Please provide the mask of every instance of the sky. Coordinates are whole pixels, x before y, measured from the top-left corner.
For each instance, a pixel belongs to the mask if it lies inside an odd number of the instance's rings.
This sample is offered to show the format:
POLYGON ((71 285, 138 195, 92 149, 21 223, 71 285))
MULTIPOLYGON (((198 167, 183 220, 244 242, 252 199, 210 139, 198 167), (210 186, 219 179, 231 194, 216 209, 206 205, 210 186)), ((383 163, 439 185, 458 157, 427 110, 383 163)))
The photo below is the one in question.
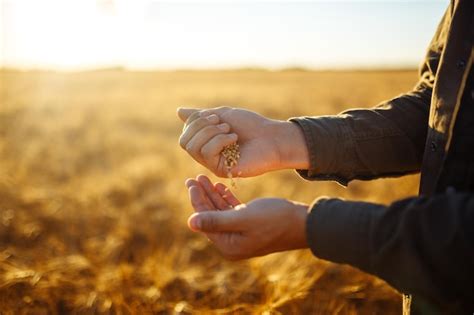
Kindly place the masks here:
POLYGON ((416 67, 422 59, 439 20, 450 0, 348 1, 244 1, 221 0, 217 1, 179 0, 169 1, 131 0, 0 0, 0 66, 27 69, 79 70, 112 67, 147 70, 160 69, 183 69, 258 67, 275 69, 291 67, 300 67, 320 69, 347 68, 385 68, 416 67))

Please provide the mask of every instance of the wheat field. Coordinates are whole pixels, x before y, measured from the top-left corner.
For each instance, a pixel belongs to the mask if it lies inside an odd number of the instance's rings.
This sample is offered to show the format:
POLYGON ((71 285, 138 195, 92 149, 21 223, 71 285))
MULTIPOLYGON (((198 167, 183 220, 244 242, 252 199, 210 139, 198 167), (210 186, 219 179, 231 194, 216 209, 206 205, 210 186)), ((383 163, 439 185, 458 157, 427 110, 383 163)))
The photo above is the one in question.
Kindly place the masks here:
MULTIPOLYGON (((334 114, 351 107, 368 107, 410 89, 416 82, 416 71, 358 71, 318 72, 298 70, 270 71, 251 69, 219 71, 131 72, 119 69, 72 73, 30 71, 25 72, 3 69, 0 75, 0 314, 400 314, 401 296, 384 282, 347 266, 334 264, 314 258, 308 250, 281 253, 239 262, 226 262, 205 238, 188 230, 185 221, 192 211, 184 184, 186 178, 210 173, 187 156, 177 143, 182 126, 175 113, 178 106, 212 107, 221 105, 245 107, 273 118, 286 119, 292 116, 334 114)), ((386 203, 417 192, 418 176, 351 183, 347 189, 331 182, 309 182, 299 178, 293 170, 267 174, 255 179, 237 179, 236 195, 244 202, 257 197, 276 196, 308 203, 322 195, 386 203)))

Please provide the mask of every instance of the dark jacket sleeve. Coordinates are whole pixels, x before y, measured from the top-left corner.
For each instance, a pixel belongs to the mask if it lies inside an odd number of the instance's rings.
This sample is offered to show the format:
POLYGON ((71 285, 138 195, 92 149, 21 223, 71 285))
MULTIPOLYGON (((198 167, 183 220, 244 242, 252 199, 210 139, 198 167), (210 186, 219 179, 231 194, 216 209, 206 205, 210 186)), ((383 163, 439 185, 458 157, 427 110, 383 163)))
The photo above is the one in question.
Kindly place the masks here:
POLYGON ((425 197, 419 197, 402 200, 386 206, 362 202, 352 202, 335 199, 319 199, 312 206, 307 218, 307 233, 308 243, 313 253, 320 258, 340 263, 347 263, 383 279, 402 292, 412 294, 445 310, 454 306, 456 310, 474 312, 474 193, 455 193, 425 197))
POLYGON ((383 177, 398 176, 419 171, 426 139, 432 90, 449 22, 450 9, 448 8, 429 47, 426 57, 419 71, 419 80, 414 90, 382 103, 371 109, 353 109, 334 116, 300 117, 289 119, 302 128, 310 156, 310 170, 298 170, 299 174, 309 180, 335 180, 344 185, 354 179, 368 180, 383 177))

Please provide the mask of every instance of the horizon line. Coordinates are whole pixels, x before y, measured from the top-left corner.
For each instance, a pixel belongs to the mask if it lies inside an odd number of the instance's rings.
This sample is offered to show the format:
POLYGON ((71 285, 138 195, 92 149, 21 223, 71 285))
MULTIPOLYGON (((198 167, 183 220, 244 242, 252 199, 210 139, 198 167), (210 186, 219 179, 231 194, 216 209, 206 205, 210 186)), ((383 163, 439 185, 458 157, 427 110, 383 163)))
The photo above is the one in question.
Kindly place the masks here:
POLYGON ((161 72, 220 72, 243 71, 281 72, 356 72, 385 71, 389 72, 408 71, 413 71, 418 69, 418 66, 401 65, 399 66, 389 65, 385 66, 380 65, 376 66, 365 66, 343 67, 309 67, 299 66, 277 67, 251 66, 223 67, 187 67, 165 68, 158 67, 154 68, 132 68, 121 66, 99 67, 94 67, 82 69, 63 69, 43 67, 10 67, 0 66, 0 71, 25 72, 40 72, 63 73, 76 73, 99 72, 115 71, 118 72, 140 72, 144 73, 161 72))

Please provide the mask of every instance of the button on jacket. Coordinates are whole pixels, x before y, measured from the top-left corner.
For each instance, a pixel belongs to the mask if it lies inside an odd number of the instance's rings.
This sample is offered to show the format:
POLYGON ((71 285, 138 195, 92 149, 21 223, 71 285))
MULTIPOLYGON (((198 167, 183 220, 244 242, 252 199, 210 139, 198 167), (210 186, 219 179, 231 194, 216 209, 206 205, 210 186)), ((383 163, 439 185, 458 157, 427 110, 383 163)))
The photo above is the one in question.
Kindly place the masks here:
POLYGON ((311 249, 316 256, 336 262, 350 264, 381 278, 402 292, 414 295, 412 306, 415 311, 450 313, 474 312, 474 78, 473 72, 474 44, 474 0, 452 0, 432 40, 419 72, 419 81, 412 91, 389 100, 371 109, 352 109, 335 116, 301 117, 290 119, 302 128, 310 154, 310 169, 297 171, 305 178, 311 180, 335 180, 344 185, 355 179, 366 180, 421 172, 420 192, 419 196, 398 201, 388 206, 362 202, 353 202, 336 199, 317 199, 311 207, 307 221, 307 238, 311 249))

